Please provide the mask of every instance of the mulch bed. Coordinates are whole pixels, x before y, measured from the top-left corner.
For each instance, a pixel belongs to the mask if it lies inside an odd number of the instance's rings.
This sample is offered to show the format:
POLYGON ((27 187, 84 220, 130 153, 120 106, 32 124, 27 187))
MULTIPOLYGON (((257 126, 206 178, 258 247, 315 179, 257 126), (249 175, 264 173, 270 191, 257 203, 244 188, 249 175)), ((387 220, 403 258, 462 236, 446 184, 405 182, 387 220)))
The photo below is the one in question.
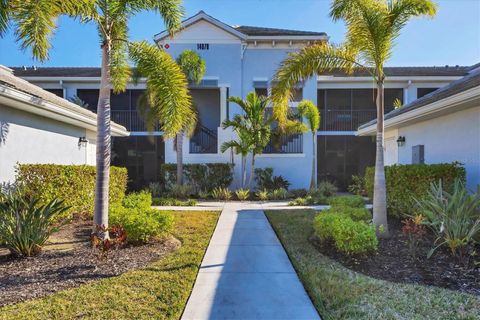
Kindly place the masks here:
POLYGON ((159 242, 154 242, 137 246, 128 245, 123 248, 110 251, 106 257, 97 250, 92 249, 89 240, 91 229, 91 221, 83 221, 79 220, 65 226, 57 233, 53 235, 42 253, 35 257, 27 258, 15 258, 10 255, 6 254, 7 250, 0 250, 0 306, 11 304, 48 295, 57 291, 77 287, 88 282, 118 275, 132 269, 142 268, 152 261, 157 260, 180 247, 180 241, 172 238, 159 242))
POLYGON ((427 236, 425 240, 419 244, 415 259, 411 254, 404 236, 401 231, 402 223, 397 220, 388 221, 392 238, 379 240, 378 253, 366 256, 348 257, 338 252, 331 243, 322 243, 313 235, 310 240, 320 252, 339 262, 348 268, 375 278, 401 283, 411 283, 436 286, 465 292, 473 294, 480 295, 480 256, 480 248, 476 248, 477 256, 466 261, 461 261, 457 258, 451 256, 447 249, 439 249, 427 260, 427 254, 432 247, 433 239, 432 235, 427 236))

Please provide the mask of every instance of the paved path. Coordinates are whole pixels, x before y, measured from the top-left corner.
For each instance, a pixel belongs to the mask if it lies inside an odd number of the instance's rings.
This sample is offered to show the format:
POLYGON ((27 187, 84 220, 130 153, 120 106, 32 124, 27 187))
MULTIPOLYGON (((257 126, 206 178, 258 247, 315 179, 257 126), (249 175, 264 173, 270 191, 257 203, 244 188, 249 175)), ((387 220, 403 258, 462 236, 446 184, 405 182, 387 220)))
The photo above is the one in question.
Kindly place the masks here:
POLYGON ((230 203, 225 204, 221 215, 204 258, 192 292, 183 315, 182 319, 186 320, 195 319, 320 319, 313 305, 298 278, 284 250, 264 214, 260 203, 230 203))

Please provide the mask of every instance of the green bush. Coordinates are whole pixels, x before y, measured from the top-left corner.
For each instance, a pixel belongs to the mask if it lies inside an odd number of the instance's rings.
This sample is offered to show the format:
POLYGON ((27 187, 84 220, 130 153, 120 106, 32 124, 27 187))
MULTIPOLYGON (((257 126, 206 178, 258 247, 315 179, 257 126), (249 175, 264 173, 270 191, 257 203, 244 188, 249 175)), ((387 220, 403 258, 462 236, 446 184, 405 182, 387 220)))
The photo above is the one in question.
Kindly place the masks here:
MULTIPOLYGON (((431 183, 441 180, 446 191, 452 191, 455 178, 465 182, 465 170, 458 162, 447 164, 436 164, 394 165, 385 167, 385 171, 387 194, 387 207, 389 215, 399 217, 403 217, 411 215, 415 213, 416 203, 414 199, 415 197, 420 200, 426 196, 430 187, 431 183)), ((365 178, 365 183, 367 191, 369 197, 373 199, 374 170, 373 166, 366 169, 365 178)))
POLYGON ((308 191, 305 189, 290 189, 289 192, 292 198, 303 198, 307 196, 308 195, 308 191))
POLYGON ((126 196, 125 197, 122 202, 123 206, 127 208, 137 208, 145 210, 150 209, 152 204, 152 196, 150 192, 146 191, 140 191, 142 192, 131 193, 126 196))
POLYGON ((259 200, 264 201, 268 200, 269 192, 266 190, 260 190, 256 192, 256 196, 257 196, 259 200))
POLYGON ((316 192, 321 193, 319 194, 326 197, 330 197, 333 196, 337 193, 338 189, 334 184, 326 180, 319 182, 317 187, 316 192))
POLYGON ((284 188, 277 188, 279 189, 275 189, 269 193, 269 199, 274 200, 284 200, 288 198, 289 196, 289 192, 284 188))
POLYGON ((196 206, 198 202, 194 199, 190 199, 186 201, 179 200, 174 198, 158 198, 158 197, 152 199, 152 205, 157 206, 196 206))
POLYGON ((372 216, 371 212, 367 209, 366 208, 350 207, 342 206, 344 207, 333 207, 325 211, 332 212, 330 213, 342 214, 351 218, 352 220, 357 221, 361 221, 368 222, 372 220, 372 216))
POLYGON ((357 175, 353 175, 351 184, 348 186, 347 190, 351 193, 362 196, 368 196, 366 189, 365 182, 365 177, 357 175))
POLYGON ((361 221, 355 221, 345 214, 335 212, 326 210, 315 217, 314 224, 315 235, 322 241, 331 241, 337 250, 347 255, 353 255, 364 254, 375 251, 378 246, 378 240, 375 233, 375 226, 361 221))
MULTIPOLYGON (((185 181, 192 186, 193 190, 192 191, 196 193, 203 191, 211 192, 214 188, 227 188, 233 182, 233 165, 226 163, 209 163, 207 164, 184 164, 183 171, 185 181)), ((176 164, 161 164, 161 175, 166 189, 169 190, 172 186, 176 184, 176 164)))
POLYGON ((228 188, 224 188, 218 187, 213 190, 212 191, 212 197, 217 200, 223 200, 227 201, 231 199, 232 195, 232 193, 228 188))
POLYGON ((248 189, 239 189, 235 191, 235 194, 238 200, 243 201, 248 200, 248 199, 250 195, 250 190, 248 189))
POLYGON ((192 193, 192 188, 190 185, 186 184, 181 185, 175 184, 169 189, 170 190, 166 193, 171 197, 179 199, 187 199, 192 193))
POLYGON ((111 208, 109 217, 110 225, 118 225, 124 227, 127 233, 127 238, 129 242, 138 243, 143 243, 165 235, 170 231, 173 224, 173 217, 171 213, 154 209, 132 208, 127 208, 120 205, 116 205, 111 208))
MULTIPOLYGON (((26 194, 32 197, 39 198, 41 204, 45 204, 57 198, 64 200, 64 205, 70 207, 68 210, 57 216, 57 219, 70 218, 74 214, 81 215, 89 217, 93 216, 94 206, 95 184, 96 174, 94 166, 78 165, 29 164, 20 164, 17 168, 17 173, 16 180, 17 184, 22 185, 26 194)), ((127 180, 127 172, 126 168, 110 167, 110 176, 109 201, 111 206, 121 203, 125 195, 127 180)))
POLYGON ((39 200, 35 198, 28 200, 20 193, 15 193, 7 195, 3 195, 0 204, 0 243, 7 247, 13 255, 27 257, 38 254, 49 237, 56 229, 53 225, 53 221, 60 215, 68 209, 61 200, 54 199, 43 205, 39 204, 39 200))
POLYGON ((273 176, 273 168, 266 167, 268 168, 258 168, 254 170, 254 178, 256 182, 257 190, 266 190, 270 191, 278 189, 283 189, 288 190, 290 183, 286 179, 281 176, 273 176))
POLYGON ((360 208, 364 208, 365 204, 364 199, 360 196, 336 196, 338 197, 333 197, 329 198, 328 203, 330 206, 335 207, 343 207, 360 208))
POLYGON ((434 249, 430 250, 429 257, 438 247, 447 246, 450 250, 451 254, 462 258, 468 253, 467 248, 476 242, 480 244, 480 189, 475 193, 469 193, 462 181, 457 179, 454 183, 452 192, 445 191, 441 182, 436 183, 432 183, 431 187, 426 196, 420 199, 415 199, 419 209, 419 213, 424 217, 424 223, 431 228, 437 237, 435 243, 434 249))
POLYGON ((323 205, 328 204, 328 198, 323 196, 315 196, 307 195, 307 196, 302 198, 302 197, 297 198, 289 203, 288 205, 293 206, 315 205, 323 205))

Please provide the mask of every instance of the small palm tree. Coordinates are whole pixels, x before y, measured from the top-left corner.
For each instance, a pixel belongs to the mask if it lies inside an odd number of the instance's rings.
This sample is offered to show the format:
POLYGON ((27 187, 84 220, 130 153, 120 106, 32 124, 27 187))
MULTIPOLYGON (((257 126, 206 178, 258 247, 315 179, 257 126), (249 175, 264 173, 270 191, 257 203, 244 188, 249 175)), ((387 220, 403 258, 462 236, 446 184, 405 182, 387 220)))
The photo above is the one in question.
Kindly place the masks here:
POLYGON ((274 113, 281 124, 286 122, 286 109, 291 90, 300 82, 312 76, 336 69, 351 72, 355 66, 368 70, 376 83, 377 127, 377 142, 375 168, 373 211, 373 221, 379 232, 382 225, 384 231, 378 235, 388 237, 388 231, 386 201, 386 186, 385 182, 383 145, 384 135, 384 84, 385 78, 384 67, 385 63, 392 54, 395 40, 400 34, 401 30, 412 17, 421 16, 434 16, 436 12, 436 6, 431 0, 332 0, 330 15, 334 20, 345 20, 347 28, 345 45, 335 46, 326 43, 316 44, 305 48, 299 52, 291 54, 281 65, 276 74, 277 86, 273 89, 274 113))
POLYGON ((242 187, 245 187, 246 173, 246 157, 250 152, 252 153, 251 172, 248 184, 250 186, 253 176, 256 156, 261 153, 270 140, 271 132, 271 124, 273 120, 266 112, 268 104, 268 99, 263 96, 257 96, 255 92, 250 92, 244 100, 239 97, 231 97, 228 101, 238 104, 243 111, 243 114, 236 115, 232 120, 225 120, 223 124, 223 128, 232 127, 239 137, 239 141, 236 145, 233 140, 222 145, 222 152, 228 149, 227 146, 234 146, 238 151, 242 150, 245 152, 237 152, 246 155, 242 158, 243 170, 242 187))
MULTIPOLYGON (((177 57, 176 61, 185 75, 188 81, 195 84, 199 84, 203 78, 206 70, 206 65, 205 60, 200 57, 195 51, 189 50, 185 50, 177 57)), ((183 138, 184 132, 179 132, 176 137, 175 142, 176 147, 177 167, 177 184, 182 186, 183 182, 183 138)), ((188 133, 193 133, 197 122, 192 117, 188 123, 189 127, 184 130, 188 133)))
POLYGON ((320 113, 318 109, 312 101, 308 100, 303 100, 299 103, 298 108, 300 115, 304 117, 307 121, 308 126, 308 130, 312 133, 312 169, 311 176, 310 189, 316 188, 315 170, 316 160, 316 135, 320 125, 320 113))
POLYGON ((224 122, 223 128, 229 127, 233 127, 238 139, 225 142, 221 145, 221 152, 223 153, 229 149, 233 150, 236 155, 240 154, 242 161, 242 176, 241 187, 244 188, 246 181, 246 160, 248 155, 254 147, 251 135, 242 125, 224 122))
MULTIPOLYGON (((9 26, 13 26, 17 40, 23 49, 31 48, 33 56, 42 61, 48 59, 48 52, 51 46, 50 39, 56 27, 57 18, 62 15, 67 15, 79 19, 83 22, 90 22, 96 24, 100 38, 101 60, 101 72, 100 89, 97 110, 97 142, 95 208, 94 225, 108 227, 108 203, 111 148, 110 121, 110 99, 111 91, 118 92, 124 91, 131 74, 128 59, 129 48, 134 51, 138 61, 149 54, 151 50, 144 42, 133 45, 128 41, 128 20, 137 13, 144 10, 150 10, 160 13, 169 32, 172 33, 179 29, 183 10, 180 4, 180 0, 72 0, 1 0, 0 5, 0 36, 4 35, 9 26), (142 49, 148 50, 146 54, 140 53, 142 49)), ((174 90, 163 97, 153 94, 148 98, 152 102, 166 102, 167 106, 175 110, 179 104, 189 104, 186 87, 181 86, 177 88, 170 86, 171 82, 165 75, 156 80, 150 80, 151 85, 160 86, 163 81, 168 88, 174 90)), ((170 113, 170 122, 165 121, 163 129, 166 135, 175 134, 184 127, 183 113, 174 111, 170 113)), ((154 66, 145 61, 144 69, 153 70, 157 68, 162 73, 161 67, 172 67, 170 63, 164 63, 154 66)), ((108 237, 108 233, 100 232, 97 236, 104 238, 108 237)), ((163 54, 162 59, 169 59, 163 54)))

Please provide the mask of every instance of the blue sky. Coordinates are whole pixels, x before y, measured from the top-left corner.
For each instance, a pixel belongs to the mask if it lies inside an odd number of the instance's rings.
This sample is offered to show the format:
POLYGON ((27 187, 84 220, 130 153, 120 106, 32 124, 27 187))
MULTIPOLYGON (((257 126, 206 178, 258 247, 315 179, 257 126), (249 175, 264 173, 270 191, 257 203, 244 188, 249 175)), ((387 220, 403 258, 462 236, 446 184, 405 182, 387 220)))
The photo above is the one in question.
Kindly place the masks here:
MULTIPOLYGON (((447 65, 469 65, 480 62, 480 0, 438 0, 439 12, 434 19, 415 19, 408 24, 397 42, 393 57, 389 60, 388 65, 393 66, 447 65)), ((345 30, 343 22, 333 23, 328 16, 330 0, 184 0, 187 18, 202 9, 223 22, 233 25, 248 25, 328 32, 332 42, 338 43, 343 40, 345 30)), ((50 52, 50 60, 43 64, 45 66, 98 66, 100 62, 100 52, 97 31, 93 25, 82 25, 68 18, 60 18, 58 29, 52 40, 53 48, 50 52)), ((130 23, 130 31, 131 39, 138 40, 146 39, 152 41, 153 35, 164 29, 162 19, 156 14, 145 12, 133 18, 130 23)), ((30 52, 22 52, 14 41, 12 31, 0 40, 0 64, 11 66, 32 65, 42 65, 31 58, 30 52)))

